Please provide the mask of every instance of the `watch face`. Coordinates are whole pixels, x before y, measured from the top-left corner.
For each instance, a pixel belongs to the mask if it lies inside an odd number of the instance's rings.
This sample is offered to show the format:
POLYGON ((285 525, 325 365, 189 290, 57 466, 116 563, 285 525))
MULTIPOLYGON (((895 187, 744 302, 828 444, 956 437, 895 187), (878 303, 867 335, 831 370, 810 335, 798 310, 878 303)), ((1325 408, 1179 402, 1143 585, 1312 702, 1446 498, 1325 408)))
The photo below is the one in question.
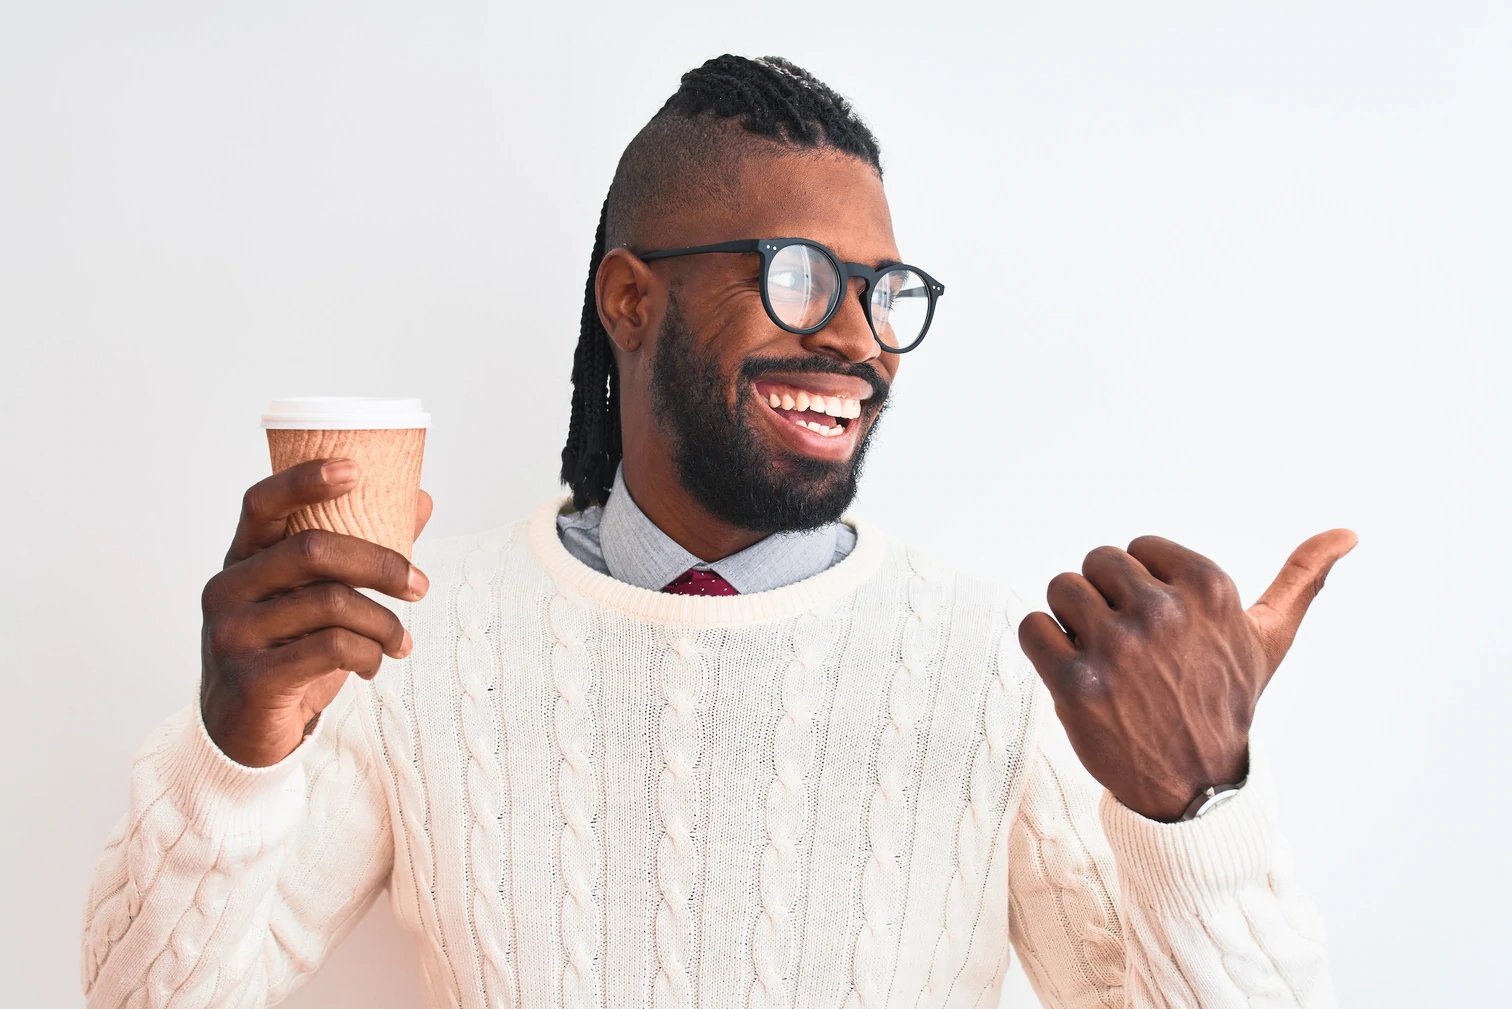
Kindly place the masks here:
POLYGON ((1206 814, 1219 805, 1238 794, 1239 787, 1232 787, 1209 797, 1193 815, 1193 818, 1206 814))

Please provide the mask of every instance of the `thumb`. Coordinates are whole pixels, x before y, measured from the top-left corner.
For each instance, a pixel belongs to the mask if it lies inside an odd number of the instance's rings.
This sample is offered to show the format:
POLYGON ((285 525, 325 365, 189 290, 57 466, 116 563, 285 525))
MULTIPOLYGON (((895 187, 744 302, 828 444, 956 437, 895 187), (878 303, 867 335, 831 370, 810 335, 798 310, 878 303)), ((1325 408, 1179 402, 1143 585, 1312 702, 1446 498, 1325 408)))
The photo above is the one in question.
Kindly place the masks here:
POLYGON ((1337 528, 1311 536, 1293 551, 1272 583, 1247 613, 1256 628, 1273 672, 1291 646, 1298 627, 1309 606, 1321 589, 1329 572, 1337 560, 1351 550, 1358 541, 1357 535, 1348 528, 1337 528))
POLYGON ((418 539, 423 529, 428 522, 433 512, 433 499, 425 490, 419 490, 417 497, 416 525, 414 539, 418 539))

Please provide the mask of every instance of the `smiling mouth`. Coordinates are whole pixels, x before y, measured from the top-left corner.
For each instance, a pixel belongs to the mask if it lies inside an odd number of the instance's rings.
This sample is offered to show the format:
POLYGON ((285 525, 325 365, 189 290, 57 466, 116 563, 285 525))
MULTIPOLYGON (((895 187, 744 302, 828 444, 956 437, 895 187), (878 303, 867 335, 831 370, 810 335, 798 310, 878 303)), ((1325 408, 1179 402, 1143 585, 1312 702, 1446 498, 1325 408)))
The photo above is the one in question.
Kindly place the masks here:
POLYGON ((862 399, 849 390, 819 391, 781 382, 759 381, 755 384, 755 396, 786 422, 824 438, 840 438, 860 415, 862 410, 862 399))

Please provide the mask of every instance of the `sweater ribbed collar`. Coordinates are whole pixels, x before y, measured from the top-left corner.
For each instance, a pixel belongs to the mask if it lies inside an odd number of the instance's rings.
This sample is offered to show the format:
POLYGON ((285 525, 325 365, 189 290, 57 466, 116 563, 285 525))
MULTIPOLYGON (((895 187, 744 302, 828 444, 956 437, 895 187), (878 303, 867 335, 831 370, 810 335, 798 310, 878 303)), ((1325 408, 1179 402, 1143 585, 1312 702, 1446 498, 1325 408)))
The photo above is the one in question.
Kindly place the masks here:
POLYGON ((630 617, 650 622, 695 627, 737 626, 786 619, 804 612, 829 608, 842 600, 876 572, 888 548, 881 533, 864 520, 848 514, 840 519, 856 532, 856 543, 849 554, 818 574, 777 588, 741 595, 719 597, 669 594, 626 583, 592 569, 567 551, 557 532, 557 517, 571 508, 571 497, 566 495, 544 500, 528 519, 528 535, 533 554, 559 586, 630 617))

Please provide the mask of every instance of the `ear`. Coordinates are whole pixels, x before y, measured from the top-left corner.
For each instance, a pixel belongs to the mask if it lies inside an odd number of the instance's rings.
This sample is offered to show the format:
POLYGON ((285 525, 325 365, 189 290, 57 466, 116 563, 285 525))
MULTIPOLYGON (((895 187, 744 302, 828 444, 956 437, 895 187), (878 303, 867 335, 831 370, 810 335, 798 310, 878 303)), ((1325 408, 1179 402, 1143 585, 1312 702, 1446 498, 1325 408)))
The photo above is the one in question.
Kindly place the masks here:
POLYGON ((646 342, 655 302, 660 296, 660 284, 646 264, 626 248, 617 247, 608 251, 601 261, 595 276, 595 296, 600 321, 618 349, 626 353, 636 351, 646 342))

